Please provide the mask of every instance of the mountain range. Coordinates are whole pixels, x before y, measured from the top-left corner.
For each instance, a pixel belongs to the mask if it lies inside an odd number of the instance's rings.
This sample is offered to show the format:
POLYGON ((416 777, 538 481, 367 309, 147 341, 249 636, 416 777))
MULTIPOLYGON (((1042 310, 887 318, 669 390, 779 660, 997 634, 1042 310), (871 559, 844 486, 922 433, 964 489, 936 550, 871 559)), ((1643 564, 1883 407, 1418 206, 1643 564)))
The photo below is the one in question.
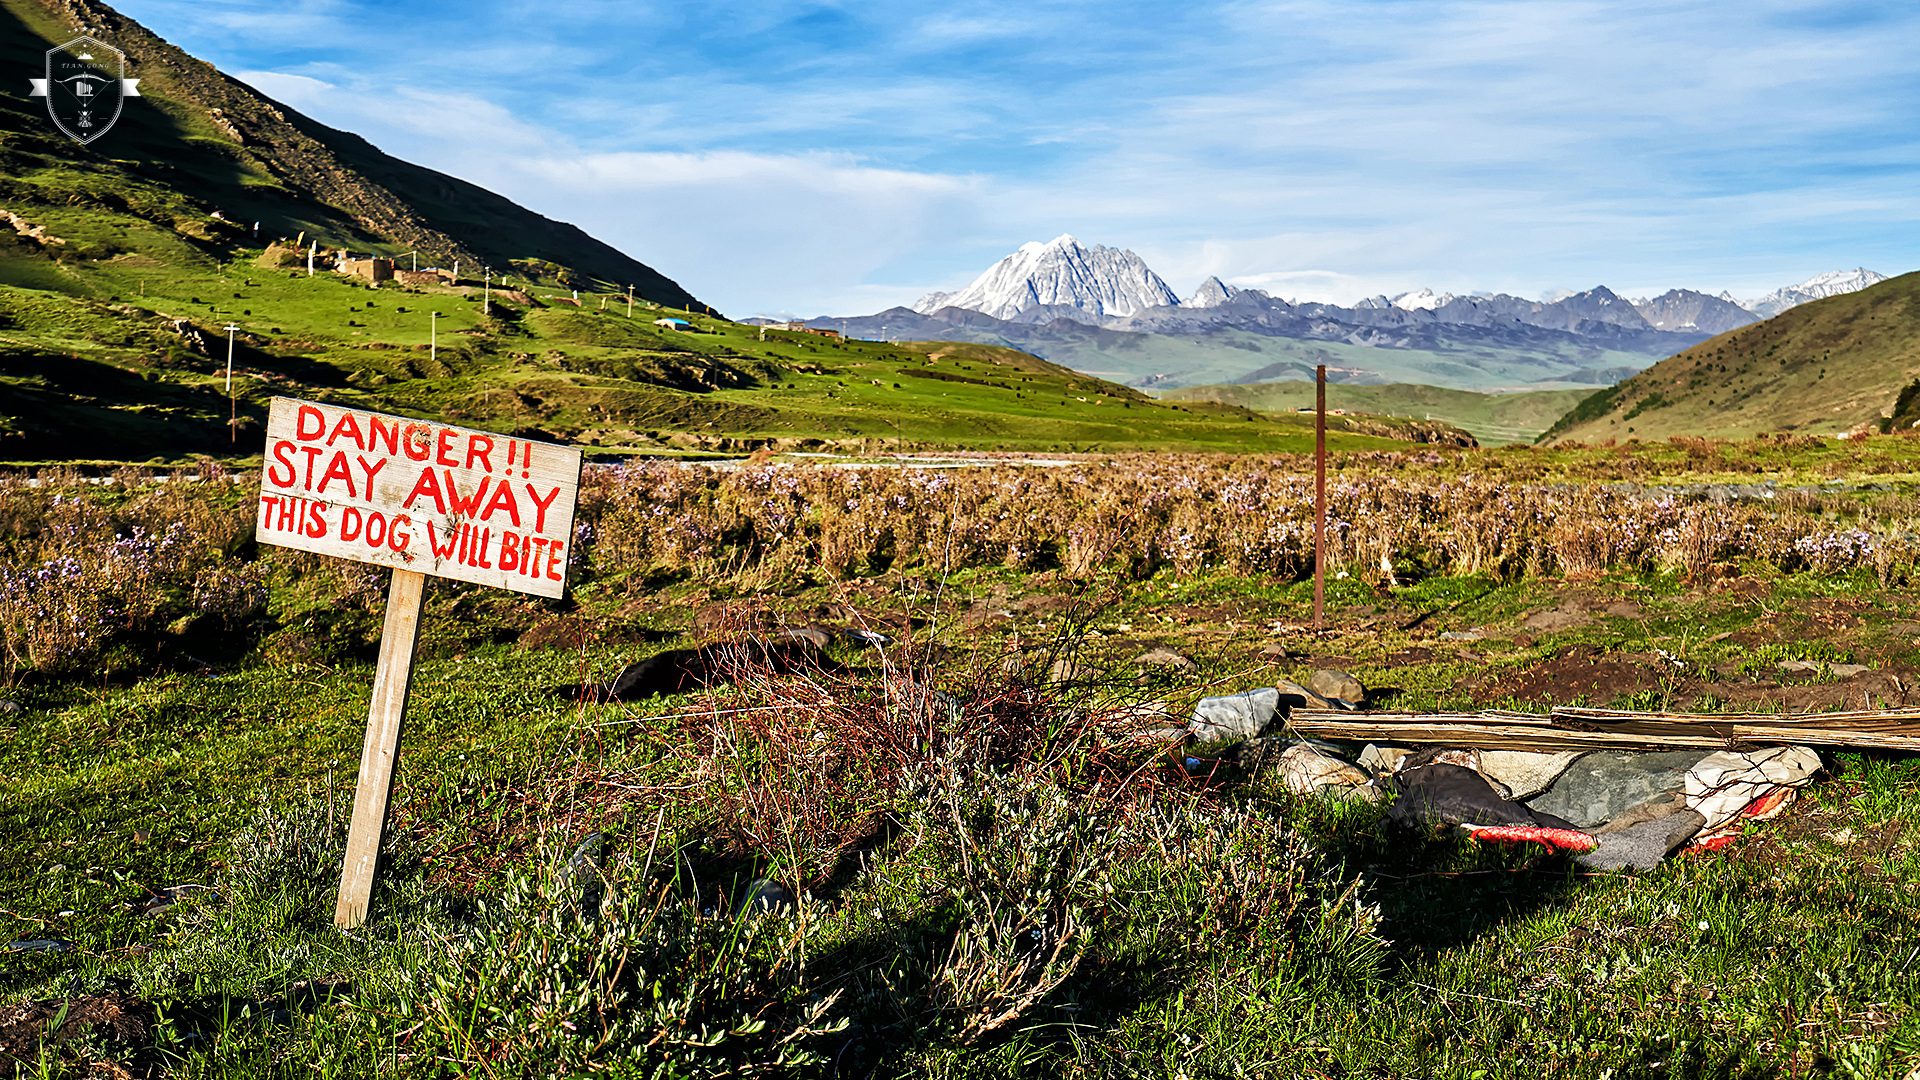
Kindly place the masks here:
POLYGON ((1801 302, 1763 322, 1739 327, 1696 345, 1583 400, 1547 432, 1548 440, 1573 442, 1654 441, 1676 436, 1738 438, 1771 431, 1827 435, 1893 430, 1908 432, 1920 424, 1920 318, 1920 272, 1801 302))
POLYGON ((1325 363, 1336 381, 1375 383, 1410 381, 1468 390, 1578 387, 1610 384, 1705 339, 1808 301, 1863 288, 1885 278, 1867 269, 1826 274, 1750 302, 1678 288, 1648 300, 1623 298, 1604 286, 1547 300, 1496 294, 1457 295, 1427 291, 1369 298, 1349 306, 1291 301, 1209 277, 1184 301, 1135 253, 1081 242, 1067 234, 1045 244, 1027 243, 955 293, 931 293, 912 305, 857 318, 816 318, 809 324, 867 338, 962 340, 1004 345, 1031 351, 1068 366, 1144 387, 1167 388, 1211 383, 1250 383, 1311 377, 1314 367, 1325 363))

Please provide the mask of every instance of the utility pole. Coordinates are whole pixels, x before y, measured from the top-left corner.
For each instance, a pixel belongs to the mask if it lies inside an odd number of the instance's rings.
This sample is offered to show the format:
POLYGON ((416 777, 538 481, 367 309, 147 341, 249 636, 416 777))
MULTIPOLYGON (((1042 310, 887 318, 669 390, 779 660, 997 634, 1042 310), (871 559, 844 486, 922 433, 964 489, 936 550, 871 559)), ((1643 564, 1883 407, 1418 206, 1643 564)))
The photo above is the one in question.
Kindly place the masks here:
POLYGON ((442 317, 440 313, 436 311, 430 314, 430 357, 437 364, 437 320, 442 317))
POLYGON ((1324 629, 1324 589, 1326 508, 1325 491, 1326 451, 1326 366, 1322 364, 1316 367, 1316 387, 1315 514, 1314 630, 1324 629))
POLYGON ((627 317, 632 318, 633 296, 633 287, 629 283, 627 294, 627 317))
POLYGON ((484 276, 483 295, 483 314, 490 317, 490 268, 483 267, 484 276))
POLYGON ((227 355, 226 388, 230 401, 230 442, 237 445, 237 403, 233 391, 233 368, 234 332, 239 328, 230 322, 225 328, 229 336, 227 355))

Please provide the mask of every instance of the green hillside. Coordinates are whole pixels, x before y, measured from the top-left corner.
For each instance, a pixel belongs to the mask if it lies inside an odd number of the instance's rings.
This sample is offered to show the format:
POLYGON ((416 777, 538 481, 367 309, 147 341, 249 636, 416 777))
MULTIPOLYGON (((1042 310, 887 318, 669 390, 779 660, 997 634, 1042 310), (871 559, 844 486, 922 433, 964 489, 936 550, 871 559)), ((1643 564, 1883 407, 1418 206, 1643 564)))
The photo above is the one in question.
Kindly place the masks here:
MULTIPOLYGON (((581 233, 465 183, 388 157, 355 136, 325 128, 252 92, 98 4, 81 10, 61 0, 0 0, 0 59, 19 72, 39 70, 41 51, 81 24, 127 51, 143 92, 107 135, 86 148, 57 133, 35 99, 0 96, 0 461, 173 461, 192 454, 256 454, 269 398, 287 394, 578 443, 611 452, 733 452, 758 446, 1071 450, 1176 449, 1276 452, 1308 450, 1312 431, 1301 418, 1226 405, 1173 405, 1010 349, 951 342, 880 344, 726 322, 655 271, 581 233), (370 282, 306 265, 305 245, 360 253, 419 250, 425 262, 493 265, 496 282, 370 282), (654 325, 665 314, 688 320, 689 332, 654 325), (234 400, 226 393, 230 341, 234 400)), ((1354 419, 1339 428, 1335 445, 1355 450, 1465 437, 1440 425, 1354 419)))
MULTIPOLYGON (((339 274, 261 266, 262 249, 186 242, 151 231, 126 215, 20 207, 47 236, 117 233, 133 250, 102 259, 73 258, 26 239, 0 246, 0 280, 35 284, 0 285, 0 461, 171 459, 193 453, 248 455, 257 451, 268 398, 286 394, 560 440, 616 451, 736 451, 757 446, 877 448, 959 447, 1049 450, 1190 449, 1260 452, 1302 452, 1312 445, 1308 418, 1225 405, 1167 403, 1008 349, 954 342, 887 344, 772 331, 683 310, 627 303, 621 295, 581 293, 581 307, 554 289, 486 295, 480 287, 376 288, 339 274), (238 436, 229 435, 225 376, 228 325, 232 332, 238 436), (664 314, 688 320, 691 333, 653 325, 664 314)), ((1406 440, 1455 437, 1435 424, 1345 420, 1334 445, 1354 449, 1406 445, 1406 440)))
MULTIPOLYGON (((390 157, 357 136, 322 125, 213 69, 102 4, 52 0, 0 0, 0 67, 20 75, 0 98, 0 206, 56 209, 53 232, 67 239, 66 256, 109 258, 163 239, 176 246, 232 240, 237 232, 263 244, 275 238, 303 239, 364 254, 417 252, 420 264, 479 270, 484 265, 534 283, 585 287, 595 278, 673 306, 691 306, 695 299, 666 276, 566 224, 550 220, 470 183, 390 157), (50 124, 43 100, 26 97, 27 77, 43 71, 45 49, 73 39, 76 26, 126 52, 130 76, 139 77, 141 97, 127 102, 112 130, 86 147, 69 140, 50 124)), ((17 267, 6 282, 42 286, 49 270, 23 280, 17 267)))
POLYGON ((1581 403, 1551 428, 1547 437, 1556 441, 1657 440, 1679 435, 1731 438, 1778 431, 1830 434, 1875 427, 1894 414, 1903 392, 1920 374, 1920 273, 1908 273, 1863 290, 1801 305, 1763 322, 1739 328, 1697 345, 1581 403))
MULTIPOLYGON (((1426 418, 1463 428, 1484 446, 1533 441, 1557 419, 1595 392, 1590 389, 1538 391, 1504 394, 1470 392, 1417 384, 1362 385, 1330 383, 1327 388, 1328 409, 1395 417, 1426 418)), ((1281 412, 1313 407, 1317 393, 1313 382, 1281 382, 1244 385, 1221 385, 1188 387, 1160 394, 1164 400, 1220 402, 1266 411, 1281 412)))

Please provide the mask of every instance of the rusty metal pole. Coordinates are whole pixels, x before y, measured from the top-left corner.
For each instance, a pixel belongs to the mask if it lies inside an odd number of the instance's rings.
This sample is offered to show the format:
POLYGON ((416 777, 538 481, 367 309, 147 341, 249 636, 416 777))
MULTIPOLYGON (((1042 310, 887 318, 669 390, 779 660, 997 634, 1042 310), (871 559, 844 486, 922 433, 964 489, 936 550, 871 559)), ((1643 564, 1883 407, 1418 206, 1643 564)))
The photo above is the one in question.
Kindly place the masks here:
POLYGON ((1325 486, 1326 464, 1326 366, 1322 364, 1316 367, 1315 468, 1315 500, 1314 629, 1324 629, 1324 588, 1326 507, 1325 486))

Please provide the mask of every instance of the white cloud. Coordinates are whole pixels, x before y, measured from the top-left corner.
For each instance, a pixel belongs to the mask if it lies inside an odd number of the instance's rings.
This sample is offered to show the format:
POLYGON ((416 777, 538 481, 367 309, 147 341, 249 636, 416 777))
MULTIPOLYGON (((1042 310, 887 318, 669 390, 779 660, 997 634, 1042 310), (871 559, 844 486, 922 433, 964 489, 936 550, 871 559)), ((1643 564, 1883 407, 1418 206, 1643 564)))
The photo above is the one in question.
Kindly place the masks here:
POLYGON ((883 286, 867 280, 892 262, 924 246, 950 243, 979 213, 986 194, 981 180, 870 167, 841 154, 774 155, 730 151, 704 154, 596 154, 474 161, 469 168, 495 189, 549 216, 595 223, 593 234, 677 279, 686 288, 725 311, 796 310, 835 315, 861 310, 861 304, 909 302, 923 291, 917 285, 883 286))
POLYGON ((274 17, 248 4, 126 0, 134 15, 158 11, 206 36, 224 32, 265 53, 244 77, 319 120, 362 134, 389 152, 473 180, 622 247, 724 309, 854 313, 962 284, 1022 241, 1072 232, 1087 241, 1134 248, 1182 294, 1207 275, 1289 296, 1338 301, 1421 288, 1537 295, 1548 286, 1605 284, 1648 295, 1676 285, 1752 296, 1843 264, 1900 272, 1915 262, 1911 225, 1920 219, 1920 102, 1910 47, 1920 8, 1847 8, 1801 0, 1447 0, 1364 5, 1318 0, 1141 9, 1092 4, 943 6, 906 1, 888 10, 777 0, 689 12, 601 3, 587 15, 518 0, 459 10, 428 4, 382 8, 309 0, 274 17))

